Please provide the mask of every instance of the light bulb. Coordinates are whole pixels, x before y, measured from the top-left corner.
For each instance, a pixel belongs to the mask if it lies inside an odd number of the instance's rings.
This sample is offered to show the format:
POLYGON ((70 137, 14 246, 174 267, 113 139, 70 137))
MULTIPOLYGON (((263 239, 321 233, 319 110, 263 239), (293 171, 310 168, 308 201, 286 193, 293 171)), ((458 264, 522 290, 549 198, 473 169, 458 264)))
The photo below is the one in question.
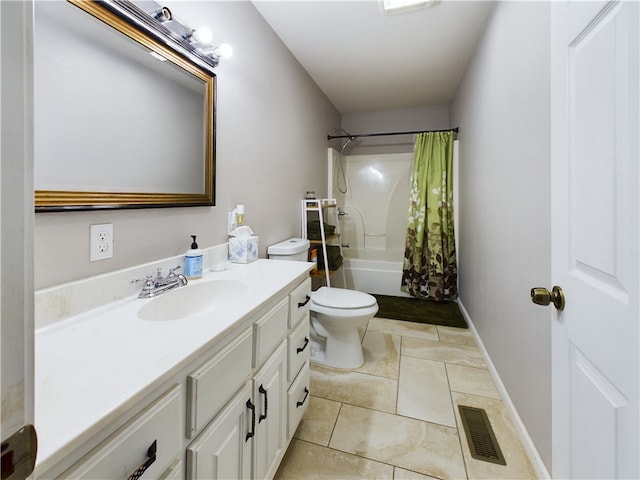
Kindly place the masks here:
POLYGON ((219 57, 225 58, 229 58, 232 56, 233 50, 230 44, 226 43, 223 43, 216 47, 216 53, 217 53, 219 57))

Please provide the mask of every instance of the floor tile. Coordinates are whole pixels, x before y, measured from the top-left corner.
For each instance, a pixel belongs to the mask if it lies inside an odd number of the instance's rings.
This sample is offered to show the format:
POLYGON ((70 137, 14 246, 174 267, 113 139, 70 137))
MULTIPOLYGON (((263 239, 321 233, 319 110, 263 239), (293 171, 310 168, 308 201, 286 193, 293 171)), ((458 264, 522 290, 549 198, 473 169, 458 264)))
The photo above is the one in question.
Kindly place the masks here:
POLYGON ((435 477, 430 476, 421 474, 407 470, 398 467, 394 467, 394 480, 440 480, 435 477))
POLYGON ((444 363, 412 357, 402 356, 398 389, 397 414, 452 427, 457 427, 444 363))
POLYGON ((347 370, 334 369, 312 364, 311 368, 310 389, 313 395, 327 399, 393 413, 396 411, 397 380, 380 377, 347 370))
POLYGON ((344 370, 311 365, 311 391, 310 404, 275 478, 282 479, 392 479, 396 480, 471 479, 535 479, 535 473, 470 330, 375 318, 361 332, 366 364, 359 369, 344 370), (474 459, 470 455, 464 431, 456 430, 460 423, 457 404, 485 408, 507 461, 506 467, 474 459))
POLYGON ((423 338, 433 340, 438 340, 438 334, 437 327, 434 325, 380 318, 375 317, 369 321, 368 327, 368 331, 373 331, 398 335, 415 337, 416 338, 423 338))
POLYGON ((476 367, 487 368, 479 348, 465 345, 459 345, 423 339, 419 339, 408 337, 403 337, 402 340, 401 354, 425 359, 476 367))
POLYGON ((366 373, 382 377, 397 379, 399 371, 401 336, 371 331, 367 331, 362 344, 365 361, 365 365, 355 370, 361 373, 366 373))
POLYGON ((500 478, 517 479, 531 479, 536 478, 535 472, 520 441, 518 434, 502 401, 488 398, 453 392, 452 396, 454 401, 457 418, 460 423, 458 406, 463 405, 484 409, 486 412, 499 445, 507 464, 503 466, 475 459, 471 457, 464 429, 459 422, 462 448, 469 477, 473 479, 496 479, 500 478))
POLYGON ((437 329, 439 340, 443 342, 450 343, 473 346, 476 346, 476 341, 470 329, 441 326, 437 326, 437 329))
POLYGON ((465 478, 466 476, 459 439, 456 429, 395 415, 349 405, 343 405, 329 447, 349 453, 396 466, 427 475, 443 478, 465 478))
POLYGON ((500 396, 491 376, 487 369, 450 364, 446 364, 446 368, 448 376, 451 391, 465 393, 492 398, 500 400, 500 396))
POLYGON ((314 396, 310 396, 310 402, 306 411, 293 437, 320 445, 327 446, 334 428, 341 405, 341 403, 321 398, 314 396))
POLYGON ((299 440, 293 439, 279 470, 273 478, 279 480, 322 479, 332 480, 368 479, 393 480, 393 467, 388 465, 299 440))

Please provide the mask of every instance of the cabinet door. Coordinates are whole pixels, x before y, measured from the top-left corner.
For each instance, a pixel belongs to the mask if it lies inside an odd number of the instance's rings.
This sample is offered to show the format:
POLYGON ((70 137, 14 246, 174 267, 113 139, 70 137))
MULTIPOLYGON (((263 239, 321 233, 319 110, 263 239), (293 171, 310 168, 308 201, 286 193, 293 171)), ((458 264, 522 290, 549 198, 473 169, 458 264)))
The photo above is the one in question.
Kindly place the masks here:
POLYGON ((257 479, 272 478, 284 453, 286 445, 286 400, 287 384, 286 377, 287 373, 286 366, 287 356, 286 341, 282 341, 274 352, 254 378, 254 398, 256 406, 257 423, 254 450, 254 467, 253 476, 257 479))
POLYGON ((187 449, 187 479, 191 480, 202 479, 210 480, 219 479, 244 479, 249 478, 251 473, 252 431, 252 420, 255 416, 251 401, 251 383, 249 380, 219 414, 202 432, 187 449))

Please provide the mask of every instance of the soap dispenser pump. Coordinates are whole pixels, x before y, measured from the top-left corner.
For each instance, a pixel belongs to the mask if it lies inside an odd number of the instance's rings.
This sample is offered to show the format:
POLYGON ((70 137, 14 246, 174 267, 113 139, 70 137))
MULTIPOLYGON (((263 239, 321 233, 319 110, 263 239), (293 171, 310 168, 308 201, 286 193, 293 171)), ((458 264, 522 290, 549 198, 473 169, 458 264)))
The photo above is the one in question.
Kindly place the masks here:
POLYGON ((193 239, 190 249, 186 252, 185 263, 185 276, 189 279, 197 279, 202 277, 203 265, 203 252, 200 250, 196 241, 196 235, 191 235, 192 241, 193 239))

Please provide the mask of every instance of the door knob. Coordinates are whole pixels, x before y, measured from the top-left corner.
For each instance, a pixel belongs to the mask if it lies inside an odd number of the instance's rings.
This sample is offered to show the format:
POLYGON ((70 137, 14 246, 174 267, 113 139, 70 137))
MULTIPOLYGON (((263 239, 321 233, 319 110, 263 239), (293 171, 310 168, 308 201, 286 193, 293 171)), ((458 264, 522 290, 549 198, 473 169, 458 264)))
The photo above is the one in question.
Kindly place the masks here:
POLYGON ((533 303, 540 305, 546 306, 552 303, 558 311, 562 311, 565 306, 565 298, 562 289, 558 286, 554 286, 550 293, 545 287, 531 288, 531 299, 533 303))

